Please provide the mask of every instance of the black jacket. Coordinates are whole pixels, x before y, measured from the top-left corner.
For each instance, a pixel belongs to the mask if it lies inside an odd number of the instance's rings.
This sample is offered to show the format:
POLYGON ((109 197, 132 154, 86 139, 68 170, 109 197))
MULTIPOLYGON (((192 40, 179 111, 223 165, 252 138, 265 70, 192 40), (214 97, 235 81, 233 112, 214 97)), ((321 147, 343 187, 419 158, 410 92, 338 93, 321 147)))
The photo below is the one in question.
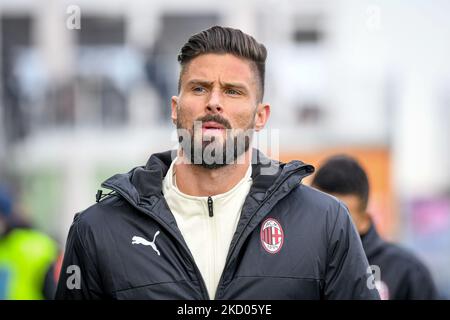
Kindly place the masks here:
POLYGON ((431 276, 428 270, 423 263, 412 254, 406 250, 394 244, 386 242, 380 238, 373 224, 365 235, 361 236, 362 243, 369 262, 371 266, 378 266, 380 271, 380 279, 383 284, 380 295, 384 299, 394 300, 427 299, 438 299, 437 292, 431 276))
MULTIPOLYGON (((237 228, 232 240, 224 270, 214 299, 379 299, 376 289, 369 290, 367 285, 368 265, 359 237, 352 223, 347 210, 337 199, 299 183, 303 178, 314 171, 313 167, 297 161, 279 165, 276 175, 261 175, 263 163, 271 162, 255 149, 252 171, 253 184, 245 201, 237 228), (268 219, 279 222, 281 229, 270 229, 279 235, 275 254, 264 249, 263 240, 267 233, 261 231, 262 224, 268 219)), ((117 174, 106 181, 101 185, 116 192, 76 216, 69 232, 64 260, 56 296, 57 299, 209 299, 205 284, 162 193, 162 181, 171 163, 171 152, 152 155, 145 167, 138 167, 125 174, 117 174), (149 246, 131 244, 133 237, 138 236, 151 241, 159 230, 158 237, 154 241, 160 254, 149 246), (79 266, 81 281, 79 288, 74 287, 75 275, 72 265, 79 266)))

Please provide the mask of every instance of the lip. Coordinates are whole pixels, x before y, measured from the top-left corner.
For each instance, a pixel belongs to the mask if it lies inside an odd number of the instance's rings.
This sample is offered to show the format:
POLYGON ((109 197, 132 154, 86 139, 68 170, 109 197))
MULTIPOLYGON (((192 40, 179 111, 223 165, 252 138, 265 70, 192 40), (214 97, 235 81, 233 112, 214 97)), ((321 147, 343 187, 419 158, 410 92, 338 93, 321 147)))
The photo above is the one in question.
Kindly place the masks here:
POLYGON ((202 124, 202 129, 211 130, 215 130, 219 129, 222 130, 226 128, 222 125, 218 123, 213 121, 209 121, 202 124))

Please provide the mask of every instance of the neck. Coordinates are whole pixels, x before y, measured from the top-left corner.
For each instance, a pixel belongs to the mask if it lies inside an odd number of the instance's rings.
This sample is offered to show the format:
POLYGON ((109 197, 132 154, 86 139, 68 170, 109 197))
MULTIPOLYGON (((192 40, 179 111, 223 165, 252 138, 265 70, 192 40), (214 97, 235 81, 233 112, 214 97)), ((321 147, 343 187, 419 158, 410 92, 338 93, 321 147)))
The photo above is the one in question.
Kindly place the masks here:
POLYGON ((208 169, 198 165, 189 164, 182 153, 183 152, 179 152, 179 159, 175 165, 177 186, 180 191, 188 195, 195 196, 212 196, 224 193, 232 189, 245 175, 251 163, 251 147, 246 152, 237 159, 236 163, 231 164, 215 169, 208 169))
POLYGON ((361 235, 365 235, 368 231, 370 228, 372 223, 370 217, 367 213, 365 213, 363 214, 353 218, 358 232, 361 235))

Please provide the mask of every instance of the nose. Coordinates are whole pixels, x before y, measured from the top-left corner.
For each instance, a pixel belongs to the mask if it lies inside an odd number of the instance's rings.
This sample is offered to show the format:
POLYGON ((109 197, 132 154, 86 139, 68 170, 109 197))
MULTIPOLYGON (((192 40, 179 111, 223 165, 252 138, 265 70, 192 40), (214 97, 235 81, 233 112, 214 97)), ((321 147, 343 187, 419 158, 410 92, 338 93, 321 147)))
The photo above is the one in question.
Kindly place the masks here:
POLYGON ((209 99, 207 103, 206 108, 209 113, 214 113, 212 114, 218 113, 222 113, 223 109, 223 107, 221 98, 221 94, 218 90, 214 90, 212 91, 211 91, 209 99))

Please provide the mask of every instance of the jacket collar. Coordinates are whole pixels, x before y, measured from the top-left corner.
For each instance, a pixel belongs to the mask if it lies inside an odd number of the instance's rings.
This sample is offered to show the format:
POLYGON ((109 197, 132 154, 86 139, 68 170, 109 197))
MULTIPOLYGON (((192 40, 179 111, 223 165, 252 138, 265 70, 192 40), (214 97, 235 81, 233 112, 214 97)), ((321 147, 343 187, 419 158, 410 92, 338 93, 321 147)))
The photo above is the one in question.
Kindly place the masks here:
MULTIPOLYGON (((116 174, 102 183, 103 187, 114 190, 122 195, 126 195, 127 200, 138 204, 144 199, 149 199, 155 196, 159 198, 162 196, 162 182, 169 168, 172 161, 176 154, 176 150, 153 154, 147 162, 146 166, 136 167, 126 174, 116 174)), ((314 167, 295 160, 288 163, 283 163, 269 159, 263 153, 256 149, 253 149, 252 174, 253 183, 249 193, 259 202, 271 191, 284 181, 286 176, 293 172, 302 168, 301 176, 298 174, 289 180, 289 190, 301 181, 302 178, 314 172, 314 167)))
POLYGON ((361 235, 361 239, 364 250, 368 259, 370 259, 375 255, 379 252, 378 251, 382 249, 384 242, 381 238, 376 230, 373 221, 368 231, 363 235, 361 235))

